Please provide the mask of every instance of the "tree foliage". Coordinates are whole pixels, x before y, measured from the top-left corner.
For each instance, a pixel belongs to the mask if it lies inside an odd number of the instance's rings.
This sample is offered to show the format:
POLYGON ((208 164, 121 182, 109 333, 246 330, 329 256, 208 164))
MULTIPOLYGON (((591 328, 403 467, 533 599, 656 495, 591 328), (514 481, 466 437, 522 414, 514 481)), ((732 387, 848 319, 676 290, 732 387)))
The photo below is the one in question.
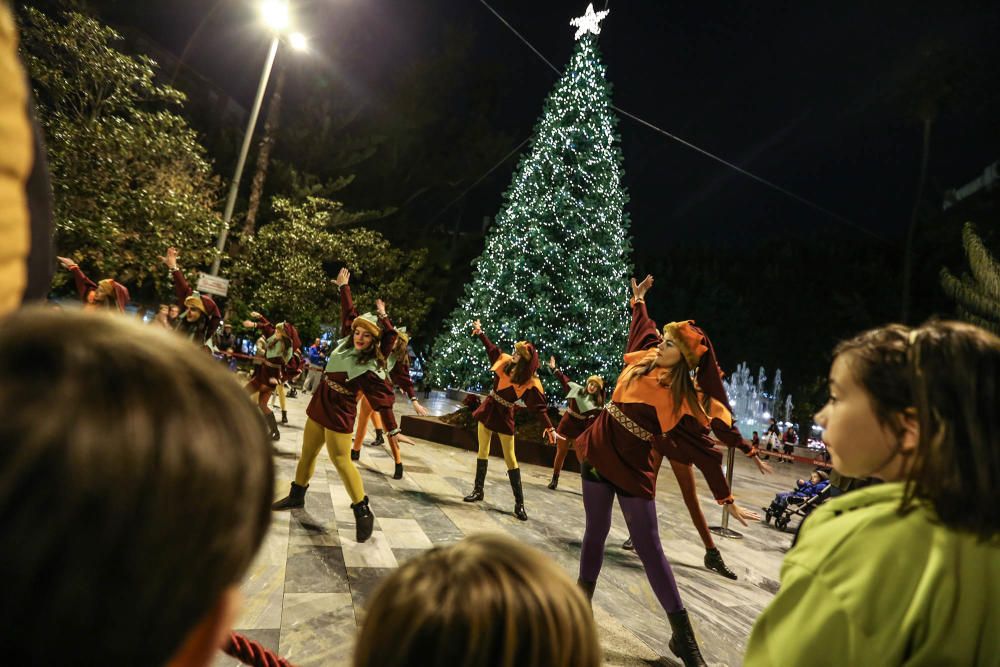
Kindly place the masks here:
POLYGON ((1000 334, 1000 264, 987 249, 972 223, 965 223, 962 234, 963 243, 969 264, 969 271, 956 278, 945 266, 939 271, 942 288, 956 303, 960 317, 965 320, 994 332, 1000 334))
POLYGON ((425 251, 404 251, 392 246, 380 233, 361 227, 347 229, 343 226, 364 217, 365 213, 346 212, 342 203, 310 196, 300 203, 283 196, 272 199, 273 220, 249 241, 245 255, 237 260, 234 269, 233 295, 236 309, 259 310, 272 319, 289 319, 305 334, 312 337, 325 324, 337 329, 339 321, 339 296, 332 279, 342 266, 352 271, 351 287, 359 311, 373 310, 376 297, 385 300, 391 318, 397 326, 407 326, 409 331, 419 331, 430 305, 430 297, 414 286, 425 262, 425 251))
POLYGON ((129 55, 115 48, 122 36, 96 20, 76 12, 65 12, 56 19, 28 6, 21 13, 24 58, 31 76, 46 137, 55 193, 56 245, 63 254, 71 255, 97 277, 111 276, 134 287, 150 281, 158 285, 167 279, 166 272, 157 270, 159 254, 170 244, 184 248, 188 259, 200 264, 210 261, 213 237, 221 222, 216 207, 220 186, 197 136, 179 112, 185 99, 181 93, 155 81, 156 65, 149 57, 129 55))

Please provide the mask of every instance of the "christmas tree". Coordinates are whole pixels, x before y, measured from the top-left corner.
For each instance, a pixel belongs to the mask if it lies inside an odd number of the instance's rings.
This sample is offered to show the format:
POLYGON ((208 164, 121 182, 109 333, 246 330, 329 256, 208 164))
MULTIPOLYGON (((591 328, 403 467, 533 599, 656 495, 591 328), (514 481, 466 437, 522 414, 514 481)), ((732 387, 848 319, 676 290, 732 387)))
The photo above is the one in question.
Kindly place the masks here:
POLYGON ((963 230, 963 243, 969 262, 970 273, 964 273, 960 278, 955 276, 946 268, 942 268, 940 274, 941 283, 944 290, 957 304, 959 316, 963 319, 1000 335, 1000 264, 990 253, 977 233, 972 223, 965 223, 963 230))
MULTIPOLYGON (((616 130, 617 120, 611 109, 611 92, 598 47, 599 21, 607 12, 594 13, 590 6, 587 15, 571 22, 579 28, 571 62, 547 98, 528 153, 522 157, 495 222, 487 236, 483 254, 475 261, 473 278, 434 345, 429 364, 430 382, 436 386, 480 390, 490 385, 489 365, 481 341, 470 336, 472 320, 481 319, 484 331, 508 352, 516 340, 532 340, 544 360, 553 354, 564 371, 579 383, 595 372, 611 382, 620 370, 629 321, 627 282, 632 270, 628 215, 623 211, 628 198, 622 183, 622 155, 616 130)), ((551 395, 559 383, 541 374, 551 395)))

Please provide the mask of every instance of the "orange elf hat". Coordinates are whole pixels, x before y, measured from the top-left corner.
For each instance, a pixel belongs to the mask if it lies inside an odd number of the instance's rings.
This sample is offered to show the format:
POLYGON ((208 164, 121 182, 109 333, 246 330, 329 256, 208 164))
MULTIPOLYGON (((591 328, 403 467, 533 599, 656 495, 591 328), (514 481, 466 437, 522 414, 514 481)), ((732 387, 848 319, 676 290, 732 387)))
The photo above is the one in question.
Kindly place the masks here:
POLYGON ((691 368, 696 370, 696 379, 699 387, 705 394, 718 401, 732 412, 722 380, 724 375, 717 361, 711 341, 702 329, 696 326, 694 320, 671 322, 663 327, 663 336, 673 341, 691 368))

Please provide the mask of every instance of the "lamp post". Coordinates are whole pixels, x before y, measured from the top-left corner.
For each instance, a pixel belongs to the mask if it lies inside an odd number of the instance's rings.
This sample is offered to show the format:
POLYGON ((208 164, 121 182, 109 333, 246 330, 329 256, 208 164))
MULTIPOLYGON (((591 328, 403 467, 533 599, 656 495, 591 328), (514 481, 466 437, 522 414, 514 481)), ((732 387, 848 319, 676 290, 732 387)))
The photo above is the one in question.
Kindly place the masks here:
MULTIPOLYGON (((265 22, 274 32, 246 129, 237 163, 226 201, 221 229, 217 238, 215 258, 211 266, 210 275, 217 277, 238 193, 239 185, 266 89, 282 35, 289 28, 289 16, 287 0, 266 0, 261 6, 261 15, 265 22)), ((306 38, 300 33, 290 33, 289 40, 294 49, 303 51, 306 47, 306 38)))

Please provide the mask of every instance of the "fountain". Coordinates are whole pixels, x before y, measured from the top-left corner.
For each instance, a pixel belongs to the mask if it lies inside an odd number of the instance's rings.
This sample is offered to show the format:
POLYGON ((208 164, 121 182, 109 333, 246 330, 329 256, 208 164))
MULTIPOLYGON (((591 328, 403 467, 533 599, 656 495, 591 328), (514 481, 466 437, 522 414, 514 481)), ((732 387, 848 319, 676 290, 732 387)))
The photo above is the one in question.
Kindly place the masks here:
MULTIPOLYGON (((738 365, 735 371, 723 382, 739 429, 743 436, 749 439, 756 430, 762 437, 773 415, 777 419, 779 414, 782 383, 780 368, 775 372, 773 393, 766 392, 767 375, 764 368, 760 367, 756 378, 752 377, 748 364, 744 362, 738 365)), ((791 424, 792 398, 789 394, 785 401, 784 421, 779 426, 791 424)))

